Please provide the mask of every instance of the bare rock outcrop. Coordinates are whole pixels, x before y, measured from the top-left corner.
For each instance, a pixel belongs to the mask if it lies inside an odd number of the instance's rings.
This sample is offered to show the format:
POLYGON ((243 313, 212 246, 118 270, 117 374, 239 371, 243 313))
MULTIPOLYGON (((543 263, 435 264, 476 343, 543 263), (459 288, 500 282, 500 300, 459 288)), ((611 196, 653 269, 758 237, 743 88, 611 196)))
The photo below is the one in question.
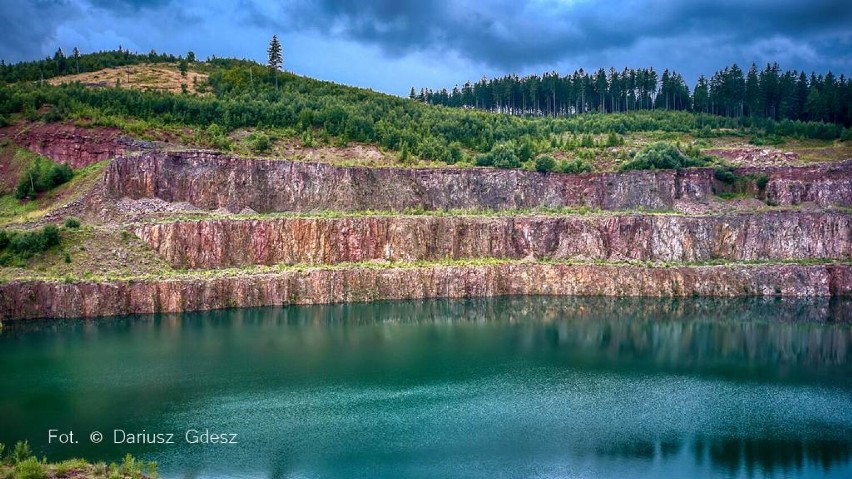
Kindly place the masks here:
MULTIPOLYGON (((715 179, 713 170, 708 168, 583 174, 579 175, 479 168, 461 169, 426 169, 342 167, 325 164, 243 158, 203 151, 152 152, 137 156, 116 158, 105 172, 105 194, 110 198, 159 198, 169 202, 186 202, 201 209, 239 211, 248 208, 258 212, 334 210, 403 210, 407 208, 442 209, 519 209, 541 207, 586 207, 610 210, 641 208, 658 210, 672 209, 677 202, 707 202, 712 195, 728 191, 729 186, 715 179)), ((769 180, 765 188, 765 201, 778 205, 794 205, 809 201, 821 206, 852 206, 852 165, 851 161, 803 167, 752 168, 736 169, 737 174, 766 174, 769 180)))
POLYGON ((98 282, 16 281, 0 284, 0 320, 48 317, 84 317, 127 314, 188 311, 241 307, 435 298, 456 298, 513 295, 593 295, 671 297, 694 296, 824 296, 852 294, 852 267, 845 265, 808 266, 790 265, 753 265, 656 268, 635 266, 609 266, 520 263, 508 263, 482 266, 433 266, 413 268, 359 268, 288 270, 276 273, 243 276, 98 282))
POLYGON ((121 155, 138 148, 138 143, 124 137, 118 129, 101 127, 85 128, 65 123, 24 123, 0 130, 0 136, 7 137, 17 145, 45 156, 58 163, 66 163, 73 168, 80 168, 121 155))
POLYGON ((822 258, 852 259, 852 214, 836 212, 780 212, 693 217, 674 215, 511 216, 501 217, 453 216, 374 216, 335 218, 279 218, 275 219, 182 221, 138 226, 134 232, 176 268, 216 268, 262 264, 328 264, 377 260, 406 261, 497 257, 519 259, 527 257, 555 259, 614 260, 642 260, 666 262, 698 262, 712 260, 770 260, 822 258))

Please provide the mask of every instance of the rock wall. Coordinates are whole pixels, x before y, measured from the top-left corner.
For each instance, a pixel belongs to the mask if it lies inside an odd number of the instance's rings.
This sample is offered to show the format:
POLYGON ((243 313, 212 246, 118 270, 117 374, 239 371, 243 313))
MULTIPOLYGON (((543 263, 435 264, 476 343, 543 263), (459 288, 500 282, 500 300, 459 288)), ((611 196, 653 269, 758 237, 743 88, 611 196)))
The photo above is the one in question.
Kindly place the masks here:
POLYGON ((78 282, 16 281, 0 284, 0 320, 48 317, 82 317, 142 313, 171 312, 274 305, 313 304, 431 298, 455 298, 512 295, 586 295, 666 297, 699 295, 704 296, 776 295, 785 296, 824 296, 852 294, 852 265, 809 266, 787 265, 749 265, 655 268, 632 266, 590 266, 526 263, 509 263, 485 266, 436 266, 412 268, 366 268, 293 270, 267 275, 102 282, 78 282))
POLYGON ((123 137, 118 129, 101 127, 85 128, 63 123, 24 123, 2 129, 0 136, 9 138, 17 145, 43 155, 58 163, 66 163, 73 168, 81 168, 100 161, 113 158, 122 155, 135 148, 134 142, 123 137))
POLYGON ((376 260, 407 261, 494 257, 518 259, 528 257, 559 259, 618 260, 645 260, 669 262, 696 262, 716 259, 737 260, 799 259, 812 258, 852 259, 852 214, 832 212, 807 213, 792 212, 691 217, 670 215, 576 216, 521 216, 499 217, 455 216, 382 216, 331 218, 288 218, 253 220, 205 220, 140 225, 134 232, 176 268, 217 268, 258 264, 327 264, 376 260))
MULTIPOLYGON (((402 210, 406 208, 445 209, 518 209, 545 206, 583 206, 608 210, 637 208, 670 209, 679 201, 704 202, 710 195, 726 191, 728 186, 716 180, 711 169, 640 171, 575 175, 478 168, 464 169, 423 169, 340 167, 326 164, 240 158, 209 152, 191 151, 187 152, 151 152, 139 156, 117 158, 107 169, 104 176, 105 196, 112 198, 158 198, 172 202, 187 202, 198 207, 212 210, 224 207, 235 212, 250 208, 258 212, 330 210, 402 210)), ((777 205, 790 205, 810 201, 822 205, 852 206, 852 160, 843 163, 796 168, 742 169, 742 173, 757 171, 768 175, 767 200, 777 205)))

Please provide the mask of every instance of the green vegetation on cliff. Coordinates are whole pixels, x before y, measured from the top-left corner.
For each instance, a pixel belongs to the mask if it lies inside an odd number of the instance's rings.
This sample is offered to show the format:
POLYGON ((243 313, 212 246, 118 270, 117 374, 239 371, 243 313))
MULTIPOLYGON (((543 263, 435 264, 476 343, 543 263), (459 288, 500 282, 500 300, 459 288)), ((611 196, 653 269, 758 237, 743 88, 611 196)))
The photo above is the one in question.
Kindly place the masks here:
POLYGON ((56 226, 51 224, 34 231, 20 231, 0 229, 0 265, 4 265, 18 264, 36 255, 44 252, 60 243, 60 237, 59 230, 56 226))

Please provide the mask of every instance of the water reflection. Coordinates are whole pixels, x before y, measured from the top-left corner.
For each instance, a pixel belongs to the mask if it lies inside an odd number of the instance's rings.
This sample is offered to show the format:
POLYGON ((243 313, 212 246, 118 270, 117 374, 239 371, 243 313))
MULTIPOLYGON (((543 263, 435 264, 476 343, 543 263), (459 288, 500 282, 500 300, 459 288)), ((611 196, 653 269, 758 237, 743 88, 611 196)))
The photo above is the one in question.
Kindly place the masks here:
POLYGON ((15 392, 0 396, 0 443, 29 436, 39 454, 116 458, 128 451, 158 459, 167 475, 209 475, 424 477, 562 476, 633 477, 795 476, 820 477, 851 475, 850 450, 852 443, 852 302, 848 299, 639 299, 526 297, 449 301, 421 301, 237 310, 82 321, 40 321, 9 325, 0 337, 0 390, 15 392), (238 450, 90 445, 62 449, 44 444, 44 430, 58 426, 78 429, 179 430, 190 425, 239 430, 246 443, 238 450))

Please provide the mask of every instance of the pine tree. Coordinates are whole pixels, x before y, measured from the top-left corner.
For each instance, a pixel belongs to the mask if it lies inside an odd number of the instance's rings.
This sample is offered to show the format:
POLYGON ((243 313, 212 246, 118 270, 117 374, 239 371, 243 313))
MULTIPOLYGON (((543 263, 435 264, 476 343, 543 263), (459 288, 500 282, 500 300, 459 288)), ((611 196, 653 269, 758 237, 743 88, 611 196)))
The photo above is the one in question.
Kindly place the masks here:
POLYGON ((276 35, 273 35, 268 48, 268 67, 275 72, 275 80, 276 90, 278 87, 278 72, 283 63, 282 52, 282 47, 276 35))
POLYGON ((72 50, 72 55, 75 60, 76 68, 76 73, 80 74, 79 73, 79 61, 80 53, 77 47, 74 47, 73 52, 72 50))

